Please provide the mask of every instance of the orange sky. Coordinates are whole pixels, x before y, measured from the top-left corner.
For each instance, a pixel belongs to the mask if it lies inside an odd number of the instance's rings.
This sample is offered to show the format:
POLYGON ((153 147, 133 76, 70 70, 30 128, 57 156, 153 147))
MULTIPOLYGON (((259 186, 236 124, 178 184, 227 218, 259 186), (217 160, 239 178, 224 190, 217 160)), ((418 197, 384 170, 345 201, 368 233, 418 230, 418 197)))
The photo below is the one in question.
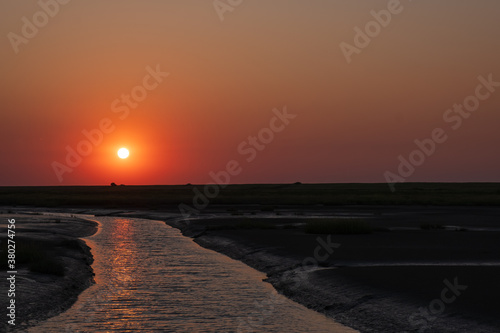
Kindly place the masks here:
POLYGON ((352 55, 349 63, 340 46, 343 42, 355 47, 355 27, 365 28, 374 18, 370 11, 387 13, 395 1, 313 0, 244 0, 232 9, 225 0, 211 1, 116 0, 112 1, 41 0, 37 1, 4 1, 0 3, 0 31, 5 36, 0 43, 0 104, 1 108, 0 185, 94 185, 115 183, 136 184, 177 184, 211 182, 210 173, 224 170, 229 161, 236 160, 242 171, 230 179, 232 183, 303 182, 386 182, 386 171, 398 175, 399 155, 407 159, 416 148, 415 140, 429 138, 434 128, 442 128, 448 137, 404 181, 500 181, 500 158, 497 147, 500 140, 500 86, 455 130, 443 117, 446 111, 475 93, 479 75, 500 82, 500 3, 495 0, 401 1, 385 27, 380 26, 368 45, 352 55), (237 147, 250 148, 249 136, 256 136, 270 126, 274 110, 283 110, 295 117, 260 150, 251 161, 237 147), (112 128, 91 146, 91 152, 72 167, 66 162, 68 145, 72 150, 87 139, 82 132, 98 128, 108 118, 112 128), (132 151, 128 159, 120 160, 115 153, 123 145, 132 151), (121 101, 122 96, 132 94, 141 98, 137 105, 121 101), (68 168, 58 174, 53 165, 68 168), (151 75, 156 70, 164 74, 151 75))

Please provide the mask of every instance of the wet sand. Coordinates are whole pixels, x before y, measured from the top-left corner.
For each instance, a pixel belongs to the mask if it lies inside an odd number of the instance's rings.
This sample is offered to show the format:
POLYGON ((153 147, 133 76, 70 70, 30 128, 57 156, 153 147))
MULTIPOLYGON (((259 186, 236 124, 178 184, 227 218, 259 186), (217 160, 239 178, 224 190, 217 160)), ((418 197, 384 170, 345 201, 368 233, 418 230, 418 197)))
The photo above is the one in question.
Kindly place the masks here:
MULTIPOLYGON (((89 249, 83 241, 77 238, 93 235, 97 230, 97 224, 91 221, 68 217, 60 217, 22 213, 21 209, 4 209, 0 217, 3 222, 0 231, 2 243, 6 241, 7 231, 6 227, 7 219, 15 219, 16 231, 15 237, 16 245, 17 268, 15 297, 16 307, 16 325, 12 326, 3 321, 0 331, 11 332, 22 332, 40 322, 67 310, 76 300, 79 294, 93 283, 93 275, 91 264, 93 260, 89 249), (30 271, 30 262, 20 263, 21 258, 28 247, 38 246, 52 259, 61 263, 64 270, 64 276, 30 271)), ((0 288, 3 292, 9 289, 5 278, 0 281, 0 288)), ((2 309, 6 308, 7 297, 2 297, 2 309)), ((33 255, 30 253, 23 256, 33 255)))

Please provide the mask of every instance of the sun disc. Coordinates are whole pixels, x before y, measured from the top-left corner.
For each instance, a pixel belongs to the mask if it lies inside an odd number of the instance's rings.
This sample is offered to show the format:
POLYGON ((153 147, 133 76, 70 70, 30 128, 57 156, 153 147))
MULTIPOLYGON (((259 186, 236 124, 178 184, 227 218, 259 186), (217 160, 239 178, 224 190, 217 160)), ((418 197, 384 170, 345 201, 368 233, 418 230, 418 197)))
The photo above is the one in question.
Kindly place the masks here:
POLYGON ((123 159, 127 158, 129 156, 129 152, 128 149, 124 148, 120 148, 117 153, 120 158, 123 159))

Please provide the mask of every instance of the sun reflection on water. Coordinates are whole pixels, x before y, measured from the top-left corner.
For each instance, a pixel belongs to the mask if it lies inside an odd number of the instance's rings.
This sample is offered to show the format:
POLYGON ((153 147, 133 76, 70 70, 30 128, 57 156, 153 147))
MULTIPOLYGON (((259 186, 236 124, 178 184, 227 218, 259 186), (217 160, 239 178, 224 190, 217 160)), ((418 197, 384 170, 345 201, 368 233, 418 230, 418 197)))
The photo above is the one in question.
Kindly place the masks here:
POLYGON ((235 332, 243 319, 256 311, 256 303, 260 304, 269 300, 269 295, 274 292, 279 300, 270 315, 263 319, 255 331, 277 332, 292 331, 325 332, 354 332, 329 319, 288 300, 275 292, 269 285, 261 282, 265 275, 252 269, 241 263, 202 248, 162 222, 136 219, 103 217, 98 219, 101 224, 100 231, 87 240, 95 259, 93 266, 96 284, 84 291, 71 309, 61 315, 54 317, 34 328, 29 332, 138 332, 235 332))

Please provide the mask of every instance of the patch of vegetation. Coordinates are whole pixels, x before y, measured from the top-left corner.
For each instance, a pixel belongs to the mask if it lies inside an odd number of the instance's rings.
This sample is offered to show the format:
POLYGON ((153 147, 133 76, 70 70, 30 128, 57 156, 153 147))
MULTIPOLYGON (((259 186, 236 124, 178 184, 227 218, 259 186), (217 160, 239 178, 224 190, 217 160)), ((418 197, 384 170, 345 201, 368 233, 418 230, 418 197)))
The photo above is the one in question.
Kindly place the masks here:
POLYGON ((373 230, 370 226, 365 220, 359 219, 339 219, 332 218, 328 219, 322 219, 312 220, 308 221, 305 227, 305 232, 313 234, 368 234, 373 232, 373 230))

